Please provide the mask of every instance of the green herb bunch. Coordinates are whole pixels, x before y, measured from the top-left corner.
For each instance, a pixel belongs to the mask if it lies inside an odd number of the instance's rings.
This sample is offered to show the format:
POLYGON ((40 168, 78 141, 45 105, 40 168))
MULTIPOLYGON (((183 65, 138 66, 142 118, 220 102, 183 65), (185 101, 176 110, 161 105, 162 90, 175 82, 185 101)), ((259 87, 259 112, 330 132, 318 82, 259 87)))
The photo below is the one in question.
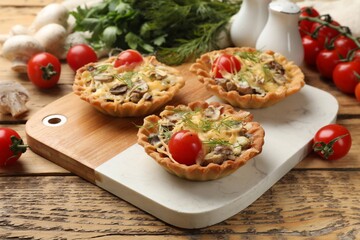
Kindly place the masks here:
POLYGON ((92 33, 92 37, 88 39, 90 44, 96 49, 111 49, 115 48, 126 49, 130 48, 135 49, 143 53, 155 53, 158 60, 170 65, 177 65, 189 60, 192 60, 205 52, 218 49, 217 40, 220 32, 224 31, 231 17, 239 10, 242 0, 125 0, 104 0, 103 2, 91 7, 78 7, 76 11, 71 12, 76 21, 74 31, 87 31, 92 33))

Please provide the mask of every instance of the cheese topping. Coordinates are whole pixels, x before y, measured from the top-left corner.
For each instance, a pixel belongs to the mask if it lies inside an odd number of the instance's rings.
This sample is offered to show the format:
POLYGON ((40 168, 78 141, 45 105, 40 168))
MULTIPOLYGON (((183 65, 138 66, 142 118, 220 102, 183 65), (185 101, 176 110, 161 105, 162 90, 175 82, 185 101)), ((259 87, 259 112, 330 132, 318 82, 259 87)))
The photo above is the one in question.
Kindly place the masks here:
MULTIPOLYGON (((249 94, 257 94, 264 95, 268 92, 272 92, 277 90, 279 86, 285 85, 290 79, 287 75, 287 73, 282 65, 276 61, 276 56, 265 52, 255 51, 246 51, 242 52, 235 52, 234 56, 241 62, 241 68, 239 72, 233 71, 229 72, 225 71, 221 72, 223 77, 221 78, 215 78, 216 83, 221 86, 222 86, 225 91, 230 91, 234 90, 238 92, 242 95, 249 94)), ((215 55, 212 60, 213 64, 214 64, 216 58, 221 55, 215 55)))
POLYGON ((174 161, 169 152, 167 144, 171 136, 175 133, 181 130, 188 130, 197 133, 199 138, 203 144, 203 158, 197 160, 198 165, 205 166, 211 163, 221 164, 226 160, 233 160, 241 154, 241 152, 249 148, 251 144, 250 136, 247 135, 247 131, 251 128, 251 123, 245 121, 242 117, 223 111, 223 106, 215 107, 210 105, 205 109, 201 108, 197 108, 193 110, 186 106, 182 105, 172 110, 165 110, 160 115, 161 119, 157 123, 157 133, 153 134, 149 136, 149 142, 157 148, 157 151, 166 155, 174 161))
POLYGON ((161 64, 153 63, 153 57, 145 58, 142 63, 137 65, 132 69, 117 68, 113 66, 113 62, 100 62, 93 65, 89 65, 85 71, 82 74, 81 78, 85 80, 86 88, 85 93, 97 98, 102 99, 108 102, 112 102, 121 104, 127 102, 140 103, 146 101, 150 101, 154 98, 164 95, 168 89, 176 84, 181 77, 175 69, 161 64))

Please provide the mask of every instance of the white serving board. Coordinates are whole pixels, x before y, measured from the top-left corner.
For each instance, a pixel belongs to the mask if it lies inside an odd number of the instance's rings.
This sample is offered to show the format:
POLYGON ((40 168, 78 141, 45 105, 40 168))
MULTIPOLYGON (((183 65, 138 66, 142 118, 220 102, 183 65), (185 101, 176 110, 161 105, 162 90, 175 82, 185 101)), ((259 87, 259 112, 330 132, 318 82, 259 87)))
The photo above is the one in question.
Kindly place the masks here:
MULTIPOLYGON (((141 146, 135 144, 99 166, 95 169, 96 177, 96 185, 112 193, 169 224, 183 228, 201 228, 218 223, 238 213, 252 203, 302 160, 310 151, 310 143, 314 135, 319 128, 335 121, 337 116, 338 106, 337 100, 331 95, 319 89, 306 85, 300 92, 271 107, 255 110, 249 110, 254 116, 254 120, 260 123, 265 130, 265 141, 262 153, 250 161, 230 176, 218 180, 203 182, 195 182, 181 179, 168 173, 146 154, 141 146)), ((215 96, 207 101, 219 101, 215 96)))

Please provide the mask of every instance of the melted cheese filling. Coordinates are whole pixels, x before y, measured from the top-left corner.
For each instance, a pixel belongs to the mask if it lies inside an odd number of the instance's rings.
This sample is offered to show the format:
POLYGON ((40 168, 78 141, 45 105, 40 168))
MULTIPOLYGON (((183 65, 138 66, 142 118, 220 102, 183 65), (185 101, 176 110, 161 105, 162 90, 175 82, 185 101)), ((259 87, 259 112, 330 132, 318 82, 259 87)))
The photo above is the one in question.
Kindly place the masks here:
POLYGON ((153 64, 150 57, 150 59, 144 58, 144 62, 141 64, 134 67, 131 71, 119 72, 119 69, 114 67, 112 63, 106 62, 97 64, 89 68, 83 72, 81 78, 84 80, 87 87, 85 91, 86 92, 97 98, 116 103, 133 102, 140 102, 147 101, 165 94, 168 89, 176 84, 181 77, 179 75, 176 70, 175 70, 170 67, 159 64, 153 64))
MULTIPOLYGON (((257 94, 264 95, 268 92, 273 92, 277 90, 281 86, 286 84, 290 79, 287 74, 284 68, 276 61, 275 56, 270 54, 258 51, 253 52, 238 52, 234 54, 241 63, 241 68, 239 72, 234 71, 230 72, 225 71, 221 72, 224 80, 231 82, 237 86, 237 90, 242 94, 257 94), (252 93, 247 89, 252 88, 252 93)), ((223 84, 224 89, 228 91, 235 90, 234 87, 231 89, 227 88, 228 85, 223 84)), ((213 63, 215 60, 219 56, 214 56, 213 63)))
POLYGON ((203 144, 203 159, 199 159, 197 163, 204 166, 212 162, 219 164, 226 160, 233 160, 240 155, 242 151, 250 147, 251 142, 250 138, 246 133, 251 127, 251 123, 244 121, 235 115, 224 113, 220 113, 220 108, 215 111, 214 115, 210 115, 206 114, 204 109, 198 109, 192 110, 186 107, 181 108, 178 108, 174 111, 164 111, 161 115, 162 118, 158 121, 158 131, 157 135, 162 143, 158 145, 158 151, 167 155, 172 159, 168 149, 167 144, 171 136, 175 133, 182 130, 188 130, 196 133, 203 144))

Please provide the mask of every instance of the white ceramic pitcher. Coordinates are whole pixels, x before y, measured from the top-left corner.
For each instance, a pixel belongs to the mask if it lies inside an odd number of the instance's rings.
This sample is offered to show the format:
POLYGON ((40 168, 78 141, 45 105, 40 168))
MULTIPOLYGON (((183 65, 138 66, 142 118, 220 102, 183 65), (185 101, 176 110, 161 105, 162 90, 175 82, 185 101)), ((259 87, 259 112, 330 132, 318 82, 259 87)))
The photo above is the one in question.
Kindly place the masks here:
POLYGON ((271 0, 243 0, 242 4, 238 13, 234 15, 230 30, 231 39, 233 44, 238 47, 255 47, 255 45, 259 35, 264 27, 267 21, 268 15, 268 6, 271 0))
POLYGON ((294 3, 287 1, 275 1, 269 4, 269 15, 268 20, 258 39, 256 43, 256 48, 260 50, 272 50, 281 54, 285 56, 289 60, 293 61, 295 64, 300 65, 302 64, 304 56, 304 51, 302 43, 300 34, 298 30, 298 23, 300 12, 300 7, 294 3))

